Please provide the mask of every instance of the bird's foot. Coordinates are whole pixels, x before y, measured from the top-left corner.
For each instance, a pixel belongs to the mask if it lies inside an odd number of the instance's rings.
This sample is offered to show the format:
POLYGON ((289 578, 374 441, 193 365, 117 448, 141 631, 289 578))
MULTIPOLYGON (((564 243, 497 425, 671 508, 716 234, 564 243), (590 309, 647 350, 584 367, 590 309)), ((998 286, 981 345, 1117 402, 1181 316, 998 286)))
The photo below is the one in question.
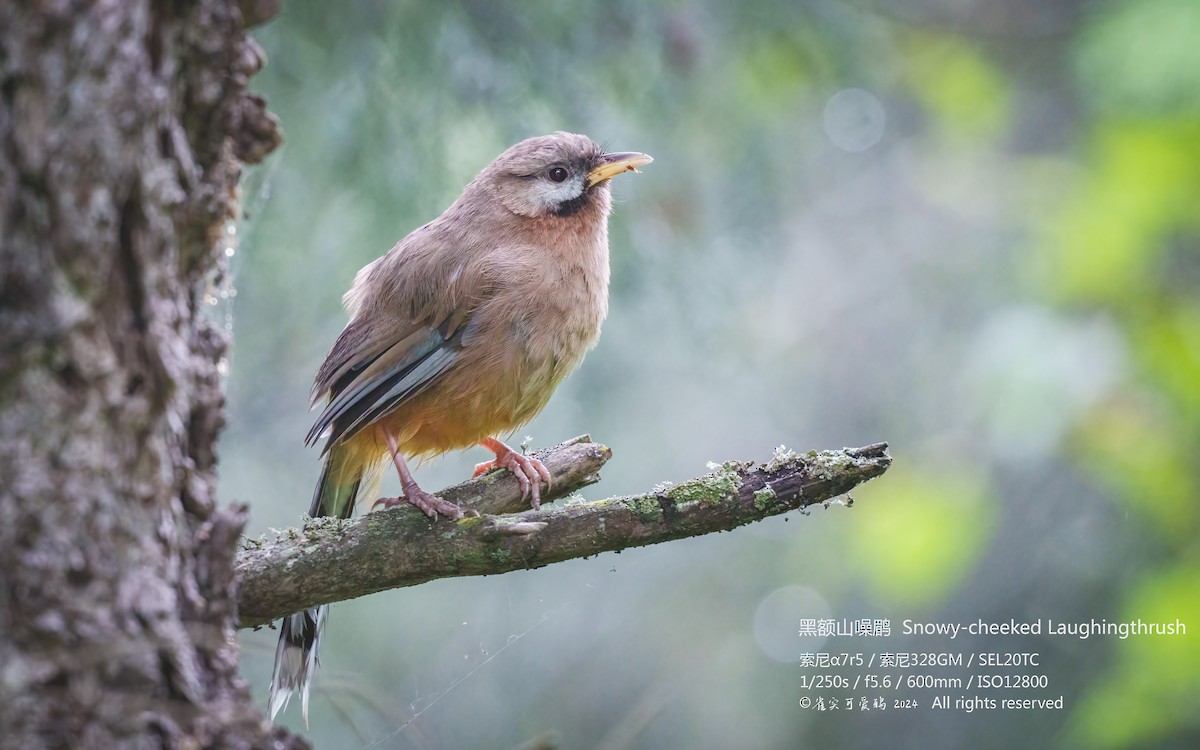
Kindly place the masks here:
POLYGON ((457 521, 467 515, 480 515, 473 509, 467 509, 418 488, 413 488, 408 490, 405 496, 380 498, 372 505, 372 511, 381 505, 386 509, 406 503, 412 504, 433 520, 437 520, 439 514, 457 521))
POLYGON ((532 509, 540 509, 540 485, 544 482, 548 491, 551 487, 552 479, 551 474, 540 460, 522 454, 495 440, 493 445, 485 442, 485 446, 496 452, 496 458, 476 465, 473 476, 477 477, 495 468, 507 468, 514 474, 522 491, 522 499, 529 496, 532 509))

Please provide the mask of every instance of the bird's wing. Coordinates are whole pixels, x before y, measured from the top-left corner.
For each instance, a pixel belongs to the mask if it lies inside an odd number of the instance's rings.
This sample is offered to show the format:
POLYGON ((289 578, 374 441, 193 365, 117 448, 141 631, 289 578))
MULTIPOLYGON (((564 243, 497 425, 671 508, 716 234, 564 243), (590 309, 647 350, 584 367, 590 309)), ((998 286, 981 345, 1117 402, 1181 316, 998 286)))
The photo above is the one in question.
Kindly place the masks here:
POLYGON ((328 430, 330 435, 325 449, 353 435, 419 391, 456 361, 461 351, 461 330, 447 337, 444 329, 420 326, 376 355, 361 357, 335 385, 336 391, 307 436, 306 443, 311 444, 328 430))
MULTIPOLYGON (((314 402, 327 393, 330 399, 305 439, 310 446, 328 432, 329 437, 323 452, 360 431, 422 390, 455 363, 474 335, 470 318, 478 303, 488 295, 490 285, 474 273, 464 274, 461 264, 455 269, 420 268, 422 259, 409 256, 403 279, 424 276, 423 295, 408 291, 403 284, 387 293, 388 305, 358 304, 371 294, 362 291, 355 305, 355 315, 339 337, 319 371, 314 386, 314 402), (453 287, 466 284, 473 292, 467 295, 453 287)), ((369 290, 388 274, 402 273, 398 267, 382 268, 375 281, 363 276, 364 287, 369 290)))

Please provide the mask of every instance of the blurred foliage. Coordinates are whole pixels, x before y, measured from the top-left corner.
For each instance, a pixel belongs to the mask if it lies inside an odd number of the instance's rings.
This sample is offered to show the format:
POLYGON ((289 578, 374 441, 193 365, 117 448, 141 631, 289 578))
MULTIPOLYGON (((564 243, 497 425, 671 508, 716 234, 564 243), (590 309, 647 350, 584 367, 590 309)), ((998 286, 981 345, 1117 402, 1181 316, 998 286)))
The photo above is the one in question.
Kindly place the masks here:
MULTIPOLYGON (((316 452, 302 447, 310 378, 345 320, 337 302, 356 270, 443 209, 482 166, 517 139, 564 128, 657 158, 644 174, 616 181, 610 316, 599 346, 524 433, 544 445, 586 431, 615 449, 593 498, 702 474, 706 460, 765 458, 778 443, 801 450, 890 440, 897 467, 855 494, 855 507, 780 519, 721 535, 489 579, 442 581, 335 606, 313 699, 313 740, 327 747, 511 747, 551 729, 574 747, 930 746, 1195 747, 1200 666, 1195 637, 968 639, 961 649, 1038 651, 1063 713, 938 712, 827 716, 798 709, 805 669, 777 658, 762 638, 795 626, 762 604, 790 591, 836 618, 891 618, 894 636, 879 649, 928 652, 959 644, 898 635, 900 621, 1181 619, 1200 628, 1197 489, 1200 448, 1200 5, 1190 0, 1035 0, 596 3, 364 2, 343 5, 287 0, 280 17, 256 33, 271 61, 256 82, 287 131, 285 148, 246 179, 233 298, 220 303, 235 332, 220 488, 226 500, 252 500, 252 533, 296 523, 317 478, 316 452)), ((269 676, 275 633, 244 634, 244 673, 262 696, 269 676)), ((419 478, 430 489, 461 479, 482 455, 465 451, 423 465, 419 478)))
POLYGON ((938 124, 945 136, 969 141, 1002 135, 1008 125, 1011 106, 1011 92, 1002 72, 968 41, 957 37, 917 31, 905 43, 905 82, 924 109, 938 124))
POLYGON ((1196 43, 1199 33, 1196 4, 1190 0, 1144 0, 1140 2, 1113 3, 1086 20, 1071 51, 1081 80, 1080 91, 1103 117, 1127 118, 1131 116, 1169 119, 1200 116, 1200 47, 1196 43))
MULTIPOLYGON (((1123 616, 1193 620, 1200 612, 1200 471, 1200 251, 1200 4, 1176 0, 1118 4, 1084 24, 1073 52, 1081 92, 1091 115, 1080 137, 1088 153, 1077 180, 1045 227, 1053 271, 1043 283, 1051 295, 1074 310, 1103 311, 1126 339, 1133 376, 1080 418, 1074 441, 1081 468, 1136 513, 1154 553, 1121 593, 1123 616)), ((1195 639, 1153 638, 1120 641, 1113 668, 1088 694, 1076 717, 1073 736, 1084 747, 1146 747, 1185 732, 1195 737, 1200 728, 1194 701, 1200 686, 1200 654, 1195 639)))
POLYGON ((872 500, 885 493, 886 501, 871 505, 871 512, 858 519, 851 537, 852 558, 879 601, 893 607, 900 605, 907 611, 921 611, 923 605, 940 603, 960 585, 988 545, 995 499, 990 497, 982 477, 968 470, 931 466, 919 477, 903 467, 890 471, 885 487, 862 490, 872 500))

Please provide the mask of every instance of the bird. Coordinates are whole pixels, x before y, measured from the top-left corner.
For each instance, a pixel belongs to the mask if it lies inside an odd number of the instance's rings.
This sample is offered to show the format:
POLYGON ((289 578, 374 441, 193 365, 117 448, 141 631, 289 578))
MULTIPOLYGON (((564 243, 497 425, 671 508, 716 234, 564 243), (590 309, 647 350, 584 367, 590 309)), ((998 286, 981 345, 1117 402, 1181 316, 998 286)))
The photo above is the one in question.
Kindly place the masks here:
MULTIPOLYGON (((385 508, 411 503, 436 522, 439 514, 458 520, 467 511, 420 488, 407 463, 479 444, 495 456, 475 467, 475 476, 496 468, 510 470, 535 510, 552 477, 543 464, 500 441, 539 413, 557 387, 596 343, 608 308, 609 263, 608 220, 612 207, 610 178, 651 163, 652 157, 640 152, 607 152, 586 136, 562 131, 516 142, 483 169, 440 216, 407 235, 382 256, 361 269, 343 300, 350 317, 315 376, 311 405, 326 403, 305 440, 309 446, 324 437, 323 466, 308 515, 350 518, 359 500, 374 495, 389 458, 398 475, 403 495, 375 501, 385 508)), ((272 721, 298 690, 307 727, 309 697, 327 605, 286 616, 281 623, 269 700, 272 721)))

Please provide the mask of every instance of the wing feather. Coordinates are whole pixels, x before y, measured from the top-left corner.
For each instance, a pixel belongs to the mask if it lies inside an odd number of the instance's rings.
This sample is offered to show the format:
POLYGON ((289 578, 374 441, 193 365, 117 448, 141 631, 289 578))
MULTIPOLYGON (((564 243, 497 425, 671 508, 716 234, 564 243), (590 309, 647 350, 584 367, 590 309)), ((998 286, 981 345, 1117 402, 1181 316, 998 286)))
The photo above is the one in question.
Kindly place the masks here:
POLYGON ((422 327, 375 353, 366 353, 343 372, 329 387, 331 397, 306 438, 306 444, 310 445, 367 392, 389 377, 420 361, 444 341, 435 331, 422 327))
POLYGON ((309 446, 326 434, 330 436, 323 451, 349 438, 423 390, 454 365, 467 342, 477 338, 474 312, 494 293, 496 278, 487 245, 469 253, 452 251, 462 241, 437 220, 406 237, 385 256, 361 270, 346 301, 353 317, 337 340, 318 373, 313 391, 314 403, 327 393, 329 400, 306 437, 309 446))
POLYGON ((334 423, 328 446, 355 433, 379 419, 430 384, 458 359, 461 348, 456 341, 446 341, 406 371, 398 372, 383 380, 373 389, 355 402, 344 414, 343 422, 334 423))

